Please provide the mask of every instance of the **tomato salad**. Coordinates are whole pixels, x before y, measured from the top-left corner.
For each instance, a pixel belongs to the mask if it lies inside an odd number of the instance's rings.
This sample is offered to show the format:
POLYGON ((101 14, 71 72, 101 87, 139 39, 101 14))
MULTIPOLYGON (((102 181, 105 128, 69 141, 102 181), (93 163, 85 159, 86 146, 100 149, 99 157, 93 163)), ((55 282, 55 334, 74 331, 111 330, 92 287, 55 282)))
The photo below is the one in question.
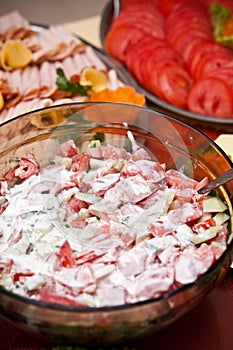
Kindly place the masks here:
MULTIPOLYGON (((232 72, 233 60, 233 50, 215 41, 214 34, 216 30, 213 26, 216 22, 219 28, 219 22, 214 18, 214 24, 211 15, 211 9, 215 4, 215 0, 148 0, 144 1, 134 0, 121 0, 122 8, 118 16, 113 19, 111 26, 105 38, 105 49, 123 63, 135 77, 141 86, 168 103, 182 109, 186 109, 198 114, 223 118, 233 118, 233 76, 232 72)), ((230 25, 233 23, 233 6, 231 0, 219 0, 219 7, 226 6, 231 17, 230 25)))
POLYGON ((132 134, 127 132, 132 151, 97 140, 91 141, 85 152, 79 152, 73 140, 65 141, 59 146, 60 154, 46 166, 41 166, 30 151, 13 164, 0 181, 0 201, 1 205, 0 224, 0 285, 7 290, 30 299, 66 305, 96 307, 128 304, 160 296, 181 286, 193 282, 201 275, 220 257, 227 247, 228 220, 227 205, 217 196, 199 194, 198 189, 208 182, 207 177, 199 182, 174 169, 167 169, 165 164, 160 164, 147 151, 136 144, 132 134))

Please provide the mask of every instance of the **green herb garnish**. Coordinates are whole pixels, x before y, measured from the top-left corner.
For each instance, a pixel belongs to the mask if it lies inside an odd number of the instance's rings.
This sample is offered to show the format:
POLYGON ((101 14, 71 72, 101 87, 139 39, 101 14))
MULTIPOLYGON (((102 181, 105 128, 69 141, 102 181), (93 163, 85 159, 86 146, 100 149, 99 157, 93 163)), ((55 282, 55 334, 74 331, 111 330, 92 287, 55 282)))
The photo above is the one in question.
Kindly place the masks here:
POLYGON ((69 81, 65 75, 63 70, 61 68, 57 68, 59 69, 56 69, 57 75, 56 84, 58 88, 60 91, 69 92, 73 95, 78 94, 82 96, 88 96, 88 92, 91 90, 91 86, 84 86, 82 85, 77 81, 75 84, 69 81))
POLYGON ((219 43, 229 47, 233 48, 233 18, 232 11, 228 8, 217 3, 213 3, 210 8, 211 21, 214 33, 214 40, 219 43))

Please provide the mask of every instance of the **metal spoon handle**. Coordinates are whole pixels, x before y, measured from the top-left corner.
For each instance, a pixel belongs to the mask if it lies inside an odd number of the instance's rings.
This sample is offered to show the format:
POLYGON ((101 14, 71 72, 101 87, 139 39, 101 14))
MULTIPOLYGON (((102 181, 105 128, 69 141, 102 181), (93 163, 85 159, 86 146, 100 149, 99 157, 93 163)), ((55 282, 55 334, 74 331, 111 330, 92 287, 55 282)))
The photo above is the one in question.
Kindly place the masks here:
POLYGON ((121 7, 120 0, 113 0, 113 18, 117 17, 119 15, 121 7))
POLYGON ((233 180, 233 168, 232 168, 214 180, 209 183, 205 186, 201 188, 197 193, 204 194, 232 180, 233 180))

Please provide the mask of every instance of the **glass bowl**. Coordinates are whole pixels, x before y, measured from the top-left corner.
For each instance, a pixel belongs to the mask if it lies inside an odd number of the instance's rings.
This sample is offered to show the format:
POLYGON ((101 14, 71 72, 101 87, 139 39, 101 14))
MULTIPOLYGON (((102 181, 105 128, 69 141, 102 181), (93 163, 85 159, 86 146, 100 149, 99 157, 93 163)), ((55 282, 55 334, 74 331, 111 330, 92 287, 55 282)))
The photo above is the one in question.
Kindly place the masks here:
MULTIPOLYGON (((114 145, 122 147, 127 144, 129 132, 133 135, 135 142, 146 150, 161 163, 165 163, 168 169, 172 168, 181 171, 188 170, 189 176, 199 181, 206 175, 210 180, 215 178, 232 167, 231 161, 215 143, 198 131, 178 120, 145 107, 141 107, 116 103, 106 103, 77 103, 46 108, 22 115, 0 126, 0 175, 5 174, 13 160, 23 157, 29 151, 33 153, 40 164, 47 164, 55 159, 60 144, 73 138, 78 148, 85 151, 89 142, 98 139, 114 145)), ((42 337, 58 344, 73 344, 87 346, 101 346, 125 342, 158 331, 172 323, 197 305, 224 277, 231 264, 232 254, 232 206, 231 202, 233 191, 231 182, 218 189, 219 194, 224 200, 227 205, 230 218, 228 235, 227 248, 216 262, 205 272, 193 282, 189 283, 157 297, 128 304, 96 307, 83 307, 71 305, 65 305, 31 299, 7 290, 1 286, 0 290, 0 312, 3 317, 17 326, 37 336, 42 337)))

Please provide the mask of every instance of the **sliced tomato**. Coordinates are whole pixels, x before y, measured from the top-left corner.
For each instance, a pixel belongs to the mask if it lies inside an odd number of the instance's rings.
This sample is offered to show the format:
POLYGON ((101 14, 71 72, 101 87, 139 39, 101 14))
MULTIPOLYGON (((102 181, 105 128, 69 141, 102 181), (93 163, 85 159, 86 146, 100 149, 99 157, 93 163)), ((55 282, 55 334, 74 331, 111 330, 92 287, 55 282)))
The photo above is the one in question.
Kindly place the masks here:
POLYGON ((161 61, 155 62, 153 63, 153 67, 151 71, 147 71, 148 76, 150 72, 150 77, 147 82, 147 89, 162 99, 167 101, 166 95, 163 93, 166 92, 166 87, 162 86, 163 77, 163 73, 160 72, 165 72, 166 75, 166 69, 164 68, 171 67, 176 67, 180 65, 172 59, 168 60, 161 61))
POLYGON ((174 63, 173 65, 165 66, 158 72, 158 82, 163 95, 166 101, 177 107, 182 108, 186 108, 187 104, 187 96, 192 84, 192 79, 188 73, 183 67, 178 64, 174 63))
POLYGON ((131 7, 127 9, 121 11, 117 17, 115 17, 114 21, 113 19, 112 26, 119 24, 121 24, 121 21, 125 21, 127 17, 130 22, 130 20, 144 18, 153 21, 157 22, 164 26, 165 24, 165 19, 163 15, 157 10, 155 6, 154 6, 152 11, 148 10, 145 6, 140 6, 142 7, 131 7))
POLYGON ((150 55, 144 63, 142 67, 145 73, 145 78, 149 85, 150 84, 150 80, 154 79, 150 79, 151 75, 156 71, 166 64, 178 63, 181 65, 185 64, 184 63, 181 56, 173 49, 167 44, 153 50, 152 54, 150 55))
POLYGON ((76 143, 72 140, 68 140, 70 141, 63 142, 60 146, 60 151, 62 156, 65 157, 74 157, 72 156, 77 155, 77 150, 75 144, 76 143))
POLYGON ((200 38, 208 40, 212 39, 211 38, 211 34, 209 33, 201 27, 195 26, 186 25, 182 25, 179 29, 180 30, 175 31, 170 35, 167 34, 167 40, 170 45, 180 52, 182 52, 182 48, 186 46, 190 41, 193 38, 200 38), (183 46, 180 49, 179 46, 183 46))
POLYGON ((60 246, 59 250, 56 254, 59 259, 61 266, 68 268, 75 266, 75 260, 73 256, 73 252, 68 241, 66 239, 65 242, 60 246))
POLYGON ((34 275, 35 273, 31 271, 24 271, 19 272, 15 272, 13 276, 13 279, 14 283, 20 281, 20 279, 26 277, 30 277, 34 275))
POLYGON ((147 12, 152 14, 156 17, 161 18, 163 18, 163 16, 161 12, 158 9, 156 5, 156 0, 142 0, 144 1, 138 0, 123 0, 123 2, 121 2, 121 11, 123 12, 127 10, 131 10, 138 11, 139 13, 142 11, 147 11, 147 12))
POLYGON ((88 306, 84 304, 71 299, 65 296, 63 296, 59 295, 54 292, 50 291, 51 292, 42 291, 39 295, 39 299, 40 301, 53 304, 66 305, 82 307, 88 306))
POLYGON ((195 72, 196 68, 200 62, 204 57, 213 57, 216 55, 220 55, 224 57, 229 57, 230 60, 232 58, 231 54, 228 49, 218 44, 211 41, 205 41, 204 43, 203 41, 203 46, 198 45, 198 44, 193 47, 191 52, 190 53, 190 59, 189 66, 191 74, 195 77, 195 72))
POLYGON ((214 70, 207 73, 206 74, 207 77, 215 77, 220 79, 224 81, 229 85, 233 92, 233 72, 232 68, 225 65, 224 67, 218 68, 214 70))
POLYGON ((188 64, 189 64, 192 58, 193 53, 193 49, 195 52, 195 47, 197 47, 205 45, 206 42, 209 42, 209 40, 204 39, 206 38, 196 37, 191 37, 189 42, 186 42, 186 44, 183 48, 182 52, 182 56, 187 65, 188 64))
MULTIPOLYGON (((161 67, 168 64, 173 64, 173 62, 179 63, 181 66, 183 63, 182 59, 172 48, 165 44, 155 48, 152 50, 148 49, 148 51, 142 55, 140 61, 137 61, 138 63, 137 67, 140 72, 142 84, 147 87, 153 86, 153 89, 156 85, 153 81, 158 72, 161 67), (152 78, 152 74, 153 76, 154 78, 152 78)), ((135 62, 134 67, 136 66, 135 62)))
POLYGON ((129 46, 136 43, 137 42, 145 35, 141 30, 131 25, 126 24, 121 26, 110 29, 106 36, 105 41, 105 47, 106 51, 117 58, 122 62, 124 63, 125 61, 125 54, 129 46))
POLYGON ((208 26, 210 26, 208 19, 208 13, 206 10, 205 6, 203 6, 200 2, 194 1, 188 1, 181 6, 176 8, 174 7, 172 11, 170 11, 167 17, 167 22, 168 22, 172 25, 176 25, 177 23, 177 19, 179 18, 179 22, 178 23, 183 22, 188 20, 190 24, 193 23, 199 23, 203 24, 208 23, 208 26))
POLYGON ((4 176, 4 178, 8 181, 19 179, 23 180, 27 179, 33 175, 38 175, 40 166, 34 157, 34 156, 29 153, 27 153, 27 158, 22 157, 17 165, 9 170, 4 176))
POLYGON ((162 25, 154 16, 150 16, 153 18, 148 18, 148 16, 143 16, 143 14, 135 16, 133 14, 129 14, 121 13, 125 16, 118 15, 120 16, 116 19, 120 19, 114 22, 114 26, 112 28, 114 29, 120 26, 129 25, 140 30, 145 34, 156 38, 165 38, 165 32, 164 25, 162 25))
POLYGON ((216 54, 213 56, 212 52, 204 56, 197 64, 193 73, 193 76, 197 79, 203 77, 207 75, 211 72, 221 68, 221 67, 225 67, 226 64, 232 59, 229 55, 223 54, 216 54))
POLYGON ((72 197, 68 203, 68 205, 72 210, 72 211, 76 213, 80 211, 80 209, 84 208, 86 209, 88 208, 88 204, 85 202, 81 200, 76 198, 77 197, 72 197))
POLYGON ((158 0, 157 2, 157 6, 160 11, 166 16, 168 16, 169 13, 175 10, 188 4, 189 2, 189 0, 158 0))
POLYGON ((200 11, 200 9, 192 8, 189 9, 190 6, 186 6, 185 8, 181 8, 176 11, 171 12, 167 18, 166 23, 166 29, 167 33, 172 34, 174 30, 176 32, 180 29, 186 27, 186 30, 192 27, 195 29, 201 29, 210 35, 212 34, 212 28, 209 22, 209 19, 207 15, 202 8, 200 11))
POLYGON ((127 49, 126 54, 126 65, 132 72, 133 70, 133 66, 136 62, 140 60, 139 56, 143 54, 148 55, 148 53, 153 53, 153 52, 157 47, 166 46, 165 42, 163 40, 149 36, 145 36, 139 41, 136 44, 132 45, 127 49))
POLYGON ((213 77, 209 77, 200 79, 194 83, 188 94, 187 103, 189 110, 195 113, 202 114, 200 115, 215 116, 221 118, 232 118, 233 114, 233 94, 231 89, 229 85, 221 79, 213 77))

